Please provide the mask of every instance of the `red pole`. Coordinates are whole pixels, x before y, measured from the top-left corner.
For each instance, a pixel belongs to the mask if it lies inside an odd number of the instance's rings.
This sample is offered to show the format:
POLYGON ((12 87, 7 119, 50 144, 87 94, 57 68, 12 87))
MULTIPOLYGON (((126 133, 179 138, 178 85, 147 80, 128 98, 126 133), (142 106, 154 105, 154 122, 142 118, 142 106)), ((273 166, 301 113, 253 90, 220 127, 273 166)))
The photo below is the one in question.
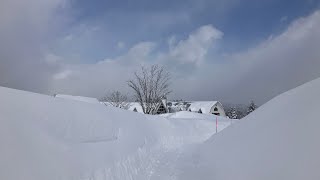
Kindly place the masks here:
POLYGON ((216 134, 218 131, 218 117, 216 115, 216 134))

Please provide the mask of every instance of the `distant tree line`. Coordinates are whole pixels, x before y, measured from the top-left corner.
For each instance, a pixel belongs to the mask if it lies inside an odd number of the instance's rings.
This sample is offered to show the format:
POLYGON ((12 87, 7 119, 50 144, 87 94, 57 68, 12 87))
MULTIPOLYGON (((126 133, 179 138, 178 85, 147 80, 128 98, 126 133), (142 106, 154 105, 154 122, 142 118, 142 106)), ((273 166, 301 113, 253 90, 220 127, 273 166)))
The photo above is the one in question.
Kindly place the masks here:
POLYGON ((122 109, 127 109, 129 108, 129 104, 127 95, 124 94, 119 91, 115 91, 111 92, 107 95, 105 97, 101 98, 101 101, 105 103, 107 102, 111 105, 115 107, 124 108, 122 109))
POLYGON ((257 109, 259 107, 253 102, 255 101, 250 101, 250 103, 246 105, 247 104, 235 104, 225 103, 224 105, 224 109, 226 113, 227 116, 231 119, 241 119, 257 109))

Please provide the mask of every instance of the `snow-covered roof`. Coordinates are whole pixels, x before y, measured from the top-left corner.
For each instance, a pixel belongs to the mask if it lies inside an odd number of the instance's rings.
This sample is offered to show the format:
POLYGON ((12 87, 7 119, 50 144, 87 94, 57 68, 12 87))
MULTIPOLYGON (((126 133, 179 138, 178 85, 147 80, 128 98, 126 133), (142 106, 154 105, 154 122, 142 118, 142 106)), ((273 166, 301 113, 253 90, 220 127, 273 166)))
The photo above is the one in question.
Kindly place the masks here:
POLYGON ((136 111, 140 113, 144 113, 141 105, 139 104, 141 103, 135 102, 130 102, 128 106, 129 107, 128 110, 133 111, 134 111, 135 108, 136 110, 136 111))
MULTIPOLYGON (((134 111, 135 108, 137 112, 142 113, 143 113, 143 110, 140 104, 141 103, 135 102, 125 102, 126 106, 127 107, 123 108, 131 111, 134 111)), ((103 104, 107 106, 113 106, 113 104, 109 102, 100 102, 103 104)))
POLYGON ((188 110, 195 111, 199 111, 201 108, 201 112, 204 113, 210 113, 211 108, 219 102, 217 101, 193 101, 195 102, 190 102, 190 106, 189 106, 188 110))
POLYGON ((62 94, 58 94, 54 97, 60 98, 72 100, 84 102, 91 103, 99 103, 98 99, 89 97, 80 96, 66 95, 62 94))

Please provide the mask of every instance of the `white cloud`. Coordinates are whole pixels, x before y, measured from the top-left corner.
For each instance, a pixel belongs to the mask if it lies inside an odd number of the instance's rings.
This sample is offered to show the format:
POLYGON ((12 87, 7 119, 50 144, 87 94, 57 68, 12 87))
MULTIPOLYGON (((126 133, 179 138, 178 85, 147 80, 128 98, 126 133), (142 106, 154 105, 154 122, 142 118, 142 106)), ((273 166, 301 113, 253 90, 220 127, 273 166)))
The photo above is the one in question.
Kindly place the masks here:
POLYGON ((102 96, 107 89, 127 89, 123 87, 126 86, 125 82, 132 77, 132 73, 137 70, 138 70, 141 65, 149 65, 153 63, 159 63, 165 65, 169 62, 167 60, 178 62, 183 64, 186 63, 190 63, 195 64, 203 61, 208 50, 216 39, 222 38, 222 33, 214 28, 210 25, 199 27, 195 32, 191 33, 186 40, 177 41, 177 43, 172 43, 168 51, 153 52, 158 44, 151 42, 141 42, 136 44, 132 47, 124 54, 115 58, 108 58, 95 64, 81 64, 65 65, 65 70, 55 75, 55 91, 59 92, 64 91, 70 94, 83 94, 89 96, 102 96), (88 84, 91 89, 88 89, 88 84))
POLYGON ((261 103, 280 93, 295 87, 320 76, 320 52, 318 48, 320 45, 320 12, 318 11, 310 16, 296 20, 281 34, 268 39, 257 46, 246 51, 222 57, 224 64, 204 64, 192 78, 181 82, 188 82, 184 84, 192 84, 188 87, 184 86, 183 92, 185 97, 191 96, 191 94, 196 94, 195 99, 209 99, 213 97, 219 97, 224 100, 231 102, 245 102, 250 99, 254 99, 261 103))
POLYGON ((70 34, 64 37, 65 42, 66 41, 70 41, 74 39, 74 35, 72 34, 70 34))
POLYGON ((125 43, 121 41, 120 40, 117 44, 118 49, 123 49, 125 47, 125 43))
POLYGON ((72 71, 70 70, 65 70, 63 71, 58 73, 53 76, 54 79, 56 80, 60 80, 65 79, 72 74, 72 71))
POLYGON ((175 46, 174 43, 174 39, 169 40, 170 50, 168 54, 168 58, 183 64, 188 63, 195 63, 195 64, 199 63, 204 60, 204 58, 213 42, 218 39, 222 39, 223 33, 212 26, 211 25, 207 25, 201 27, 191 34, 189 36, 186 40, 183 40, 179 41, 175 46))
MULTIPOLYGON (((318 48, 320 45, 320 13, 317 12, 308 17, 299 19, 294 22, 280 35, 271 37, 255 47, 239 53, 224 56, 216 54, 215 58, 219 58, 219 63, 205 60, 210 49, 217 40, 222 38, 223 33, 209 25, 201 27, 189 35, 187 39, 183 40, 177 40, 174 36, 168 40, 169 51, 154 49, 158 44, 151 42, 142 42, 135 45, 124 54, 118 57, 102 61, 96 64, 86 65, 67 65, 66 68, 71 70, 73 74, 60 81, 55 81, 57 90, 65 90, 72 93, 83 93, 87 95, 100 97, 106 90, 115 89, 128 90, 125 83, 131 77, 133 72, 138 69, 141 64, 159 63, 168 67, 173 73, 172 87, 174 91, 173 96, 177 98, 201 100, 212 100, 217 99, 232 102, 246 102, 253 98, 261 103, 282 92, 312 79, 320 76, 320 52, 318 48), (185 66, 189 64, 198 66, 185 66)), ((215 57, 210 56, 210 60, 215 57)))
MULTIPOLYGON (((240 53, 224 56, 210 53, 210 58, 207 53, 213 48, 218 39, 222 39, 223 33, 210 25, 200 27, 183 40, 177 39, 175 35, 168 39, 168 50, 155 42, 140 42, 133 46, 124 54, 114 58, 108 58, 97 63, 89 64, 69 64, 65 58, 51 53, 46 55, 48 51, 44 48, 48 45, 49 23, 56 16, 55 9, 65 2, 54 0, 49 3, 36 3, 41 0, 32 0, 31 5, 21 2, 17 4, 16 11, 9 11, 5 10, 6 5, 14 8, 14 4, 10 1, 2 1, 0 15, 0 36, 1 40, 0 45, 0 85, 42 92, 63 93, 93 96, 99 97, 110 90, 117 89, 128 91, 125 81, 132 77, 132 73, 142 65, 146 65, 154 63, 159 63, 166 66, 173 71, 173 89, 177 98, 206 100, 215 99, 231 101, 246 101, 252 98, 262 102, 281 92, 307 81, 320 76, 320 52, 318 48, 320 44, 320 13, 316 12, 311 16, 299 19, 292 23, 285 32, 277 36, 272 36, 257 46, 240 53), (219 58, 219 63, 205 60, 219 58), (37 15, 42 17, 33 17, 37 15)), ((98 26, 90 27, 83 25, 84 31, 90 34, 99 30, 98 26)), ((126 46, 119 41, 118 47, 126 46)), ((72 37, 78 33, 69 33, 72 37)))
POLYGON ((127 53, 126 53, 121 56, 111 59, 109 58, 94 64, 64 64, 61 72, 56 74, 54 77, 53 86, 54 87, 53 92, 56 93, 64 93, 78 95, 82 95, 100 97, 109 92, 113 90, 122 90, 127 92, 127 88, 126 81, 132 77, 133 72, 137 70, 140 65, 144 65, 149 64, 150 56, 156 44, 151 42, 140 42, 129 49, 127 53))
POLYGON ((56 12, 66 6, 67 1, 63 0, 31 0, 27 1, 13 0, 1 0, 0 5, 0 85, 15 88, 45 93, 50 89, 50 80, 58 67, 56 64, 46 61, 47 48, 53 37, 51 34, 61 27, 64 22, 59 17, 61 16, 56 12))

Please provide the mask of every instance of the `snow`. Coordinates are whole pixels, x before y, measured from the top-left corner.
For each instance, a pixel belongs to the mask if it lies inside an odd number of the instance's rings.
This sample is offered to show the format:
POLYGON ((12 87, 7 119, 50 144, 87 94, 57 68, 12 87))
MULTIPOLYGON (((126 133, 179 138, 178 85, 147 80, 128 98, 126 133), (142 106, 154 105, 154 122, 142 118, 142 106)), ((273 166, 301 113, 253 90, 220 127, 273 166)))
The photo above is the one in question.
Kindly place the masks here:
POLYGON ((140 179, 205 179, 228 180, 234 179, 243 180, 266 180, 275 179, 296 180, 305 179, 316 180, 320 179, 320 158, 319 154, 320 150, 320 123, 318 114, 320 98, 320 78, 309 83, 280 95, 241 120, 235 121, 218 116, 218 127, 219 133, 215 135, 215 124, 216 116, 187 112, 181 112, 156 116, 146 115, 99 104, 54 97, 0 87, 0 142, 1 146, 0 157, 0 179, 15 180, 71 180, 140 179))
POLYGON ((320 90, 320 78, 283 94, 275 98, 249 115, 238 123, 234 124, 222 132, 210 138, 207 142, 185 154, 185 156, 179 160, 176 171, 180 172, 177 179, 205 179, 228 180, 234 179, 243 180, 253 179, 268 180, 272 179, 297 180, 305 179, 312 180, 320 179, 320 158, 319 154, 320 150, 319 132, 320 123, 318 115, 320 98, 319 94, 320 90))
POLYGON ((198 112, 199 110, 200 108, 202 112, 202 113, 209 114, 212 107, 216 105, 219 102, 215 101, 194 101, 196 102, 191 102, 189 107, 188 109, 194 112, 198 112))
MULTIPOLYGON (((183 120, 181 119, 196 121, 208 121, 216 123, 217 120, 217 130, 220 131, 221 131, 230 125, 239 121, 238 119, 230 119, 225 117, 213 115, 211 114, 203 114, 192 112, 184 111, 180 111, 175 113, 170 113, 158 115, 158 116, 165 117, 169 119, 176 119, 183 120)), ((216 125, 215 123, 214 127, 214 129, 216 125)))
POLYGON ((230 119, 225 117, 213 115, 214 114, 206 114, 194 112, 184 111, 178 111, 180 112, 172 113, 162 114, 158 116, 160 116, 170 118, 179 118, 196 119, 202 119, 215 121, 216 119, 217 117, 219 121, 225 121, 229 122, 230 120, 230 119))
POLYGON ((153 116, 132 112, 118 108, 104 106, 98 103, 91 103, 74 100, 59 98, 0 87, 0 142, 1 146, 0 157, 0 179, 24 180, 87 179, 154 179, 170 175, 159 173, 172 166, 178 159, 180 152, 190 145, 203 142, 215 133, 215 122, 210 120, 200 120, 169 118, 158 116, 153 116))
POLYGON ((60 98, 72 100, 84 102, 91 103, 99 103, 98 99, 89 97, 80 96, 66 95, 62 94, 58 94, 54 97, 60 98))
POLYGON ((140 104, 141 103, 135 102, 130 102, 128 106, 128 110, 133 111, 134 111, 135 108, 137 112, 140 113, 144 114, 142 107, 140 104))

